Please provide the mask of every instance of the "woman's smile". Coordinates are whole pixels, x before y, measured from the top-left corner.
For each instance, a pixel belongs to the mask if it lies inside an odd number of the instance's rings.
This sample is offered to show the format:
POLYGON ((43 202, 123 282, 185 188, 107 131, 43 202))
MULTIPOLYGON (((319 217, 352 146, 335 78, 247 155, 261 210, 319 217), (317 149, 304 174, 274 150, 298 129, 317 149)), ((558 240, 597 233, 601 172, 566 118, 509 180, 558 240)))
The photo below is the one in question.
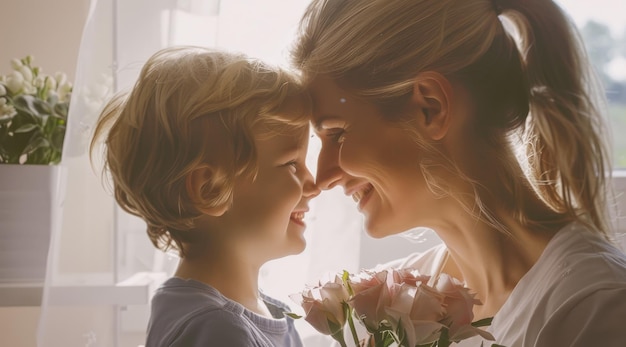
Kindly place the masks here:
POLYGON ((374 189, 374 188, 371 184, 367 184, 361 189, 353 194, 352 195, 353 200, 357 203, 358 203, 358 208, 362 211, 364 206, 369 200, 371 196, 371 194, 374 189))

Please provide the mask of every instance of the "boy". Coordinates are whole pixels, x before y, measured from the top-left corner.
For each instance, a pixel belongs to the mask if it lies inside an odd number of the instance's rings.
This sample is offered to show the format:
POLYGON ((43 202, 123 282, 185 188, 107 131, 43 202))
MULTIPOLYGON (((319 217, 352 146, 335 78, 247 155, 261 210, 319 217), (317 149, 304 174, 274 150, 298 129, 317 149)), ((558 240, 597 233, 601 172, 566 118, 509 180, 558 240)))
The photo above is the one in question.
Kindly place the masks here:
POLYGON ((259 268, 267 261, 303 251, 305 246, 303 218, 308 209, 308 201, 320 193, 305 163, 308 140, 309 100, 295 79, 287 73, 241 55, 192 47, 162 49, 147 61, 133 90, 128 94, 120 94, 108 103, 99 119, 91 146, 93 153, 97 139, 104 136, 106 164, 113 178, 116 201, 127 211, 144 219, 148 227, 148 235, 155 246, 163 250, 174 249, 180 254, 181 260, 175 274, 158 289, 153 299, 146 346, 182 346, 275 347, 303 346, 291 319, 285 315, 286 305, 259 292, 257 281, 259 268))

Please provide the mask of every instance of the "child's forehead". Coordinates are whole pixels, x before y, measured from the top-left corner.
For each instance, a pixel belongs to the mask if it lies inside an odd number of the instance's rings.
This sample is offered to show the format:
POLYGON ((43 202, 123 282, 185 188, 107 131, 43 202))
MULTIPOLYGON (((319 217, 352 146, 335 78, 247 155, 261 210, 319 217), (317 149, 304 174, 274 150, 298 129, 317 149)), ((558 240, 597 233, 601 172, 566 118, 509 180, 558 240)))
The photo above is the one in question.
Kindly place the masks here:
POLYGON ((280 124, 267 124, 253 128, 252 132, 255 139, 263 141, 264 140, 280 140, 286 143, 291 143, 300 145, 308 143, 310 132, 310 126, 309 123, 299 126, 280 124))

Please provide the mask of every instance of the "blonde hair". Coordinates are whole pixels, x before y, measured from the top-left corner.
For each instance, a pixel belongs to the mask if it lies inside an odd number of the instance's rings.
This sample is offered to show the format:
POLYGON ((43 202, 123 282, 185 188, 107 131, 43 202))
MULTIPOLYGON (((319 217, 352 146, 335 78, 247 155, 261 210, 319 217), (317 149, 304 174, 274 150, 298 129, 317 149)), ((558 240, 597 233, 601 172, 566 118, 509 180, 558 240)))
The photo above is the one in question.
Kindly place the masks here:
POLYGON ((113 177, 115 199, 124 210, 145 220, 149 237, 155 246, 163 250, 174 248, 184 257, 183 243, 190 241, 188 231, 194 227, 194 220, 201 215, 197 207, 217 207, 231 205, 233 195, 234 179, 242 174, 253 178, 256 170, 256 153, 251 128, 259 124, 272 124, 277 131, 307 130, 310 111, 308 100, 297 80, 288 72, 238 54, 217 51, 196 47, 174 47, 161 50, 147 60, 132 91, 119 93, 105 107, 96 125, 90 151, 92 156, 100 138, 104 138, 105 168, 113 177), (210 163, 215 176, 211 183, 203 186, 198 199, 192 199, 186 192, 186 178, 194 169, 210 163), (287 115, 285 104, 290 100, 299 100, 300 110, 291 106, 287 115))
POLYGON ((424 149, 428 158, 420 164, 433 190, 445 191, 445 182, 429 173, 431 165, 444 165, 472 184, 476 200, 464 207, 471 212, 478 205, 479 217, 499 228, 503 225, 485 204, 494 194, 505 195, 508 207, 523 225, 541 225, 541 221, 532 216, 527 192, 537 195, 552 210, 566 219, 579 220, 601 233, 608 233, 609 227, 606 205, 611 165, 604 137, 604 126, 592 88, 597 87, 576 32, 569 20, 552 0, 474 0, 313 0, 302 17, 299 35, 292 52, 293 60, 308 81, 321 73, 380 107, 387 118, 398 119, 412 91, 415 76, 422 71, 436 71, 468 88, 477 108, 472 131, 477 139, 484 139, 498 177, 498 192, 490 191, 483 179, 473 177, 450 158, 437 153, 437 148, 420 138, 415 139, 424 149), (524 155, 517 157, 512 137, 526 149, 524 155), (502 21, 508 21, 512 28, 506 28, 502 21))

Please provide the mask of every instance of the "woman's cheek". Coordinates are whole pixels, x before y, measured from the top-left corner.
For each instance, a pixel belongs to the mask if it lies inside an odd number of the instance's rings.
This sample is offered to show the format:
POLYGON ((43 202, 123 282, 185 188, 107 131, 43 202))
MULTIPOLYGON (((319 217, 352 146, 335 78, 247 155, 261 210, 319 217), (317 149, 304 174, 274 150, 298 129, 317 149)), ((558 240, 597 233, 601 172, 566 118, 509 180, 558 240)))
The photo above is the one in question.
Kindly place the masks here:
POLYGON ((363 146, 357 146, 347 138, 342 144, 340 148, 339 159, 340 165, 349 175, 351 170, 357 170, 358 172, 358 167, 364 162, 364 158, 366 150, 363 146))

